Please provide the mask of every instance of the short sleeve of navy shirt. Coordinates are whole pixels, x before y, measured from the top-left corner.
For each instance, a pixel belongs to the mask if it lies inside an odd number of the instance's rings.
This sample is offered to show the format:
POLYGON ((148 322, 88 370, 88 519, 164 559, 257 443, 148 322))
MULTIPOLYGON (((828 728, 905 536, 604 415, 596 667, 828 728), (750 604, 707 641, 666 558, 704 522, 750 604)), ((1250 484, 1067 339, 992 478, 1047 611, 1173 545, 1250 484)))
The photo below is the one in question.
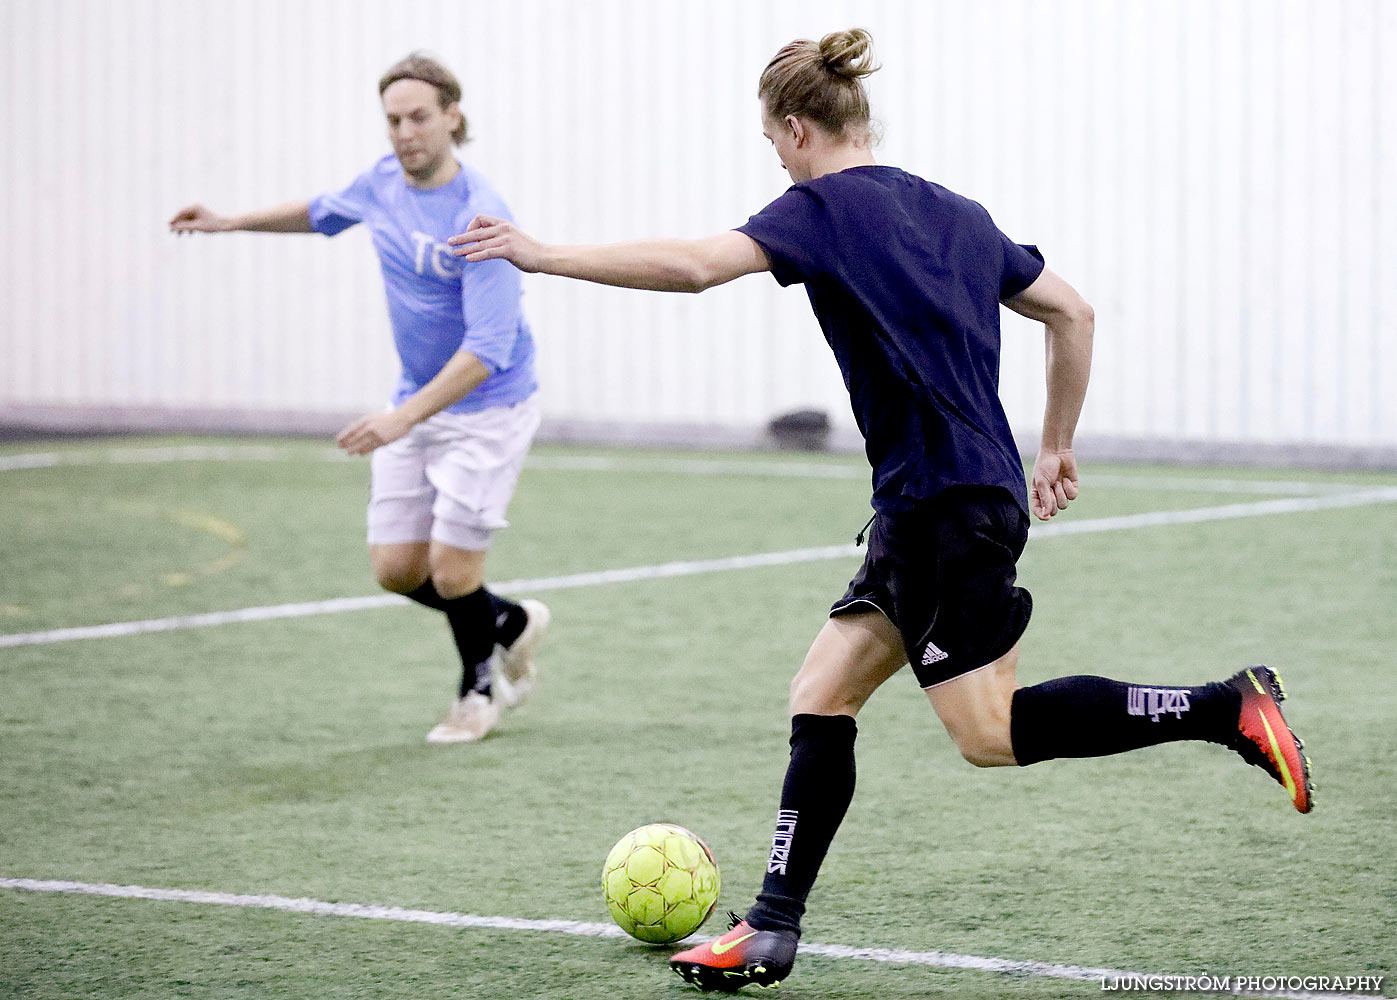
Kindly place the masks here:
POLYGON ((955 484, 1003 487, 1026 512, 1026 489, 1021 461, 999 397, 1000 303, 1029 287, 1045 266, 1037 247, 1017 244, 1000 232, 982 205, 892 166, 861 166, 795 185, 738 229, 762 246, 778 283, 804 285, 818 321, 840 367, 873 469, 873 507, 883 513, 905 510, 955 484))

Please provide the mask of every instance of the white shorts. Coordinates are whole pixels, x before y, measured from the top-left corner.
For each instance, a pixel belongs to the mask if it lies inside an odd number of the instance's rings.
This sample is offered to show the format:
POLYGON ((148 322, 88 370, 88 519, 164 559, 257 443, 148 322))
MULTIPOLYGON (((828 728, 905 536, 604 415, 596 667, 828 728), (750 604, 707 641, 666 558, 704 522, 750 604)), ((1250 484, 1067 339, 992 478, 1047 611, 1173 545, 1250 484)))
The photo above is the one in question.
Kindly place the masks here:
POLYGON ((494 531, 508 526, 505 514, 541 416, 533 398, 512 406, 491 408, 471 413, 440 412, 414 427, 405 437, 372 452, 371 495, 367 512, 369 545, 437 541, 465 550, 482 551, 488 548, 494 531))

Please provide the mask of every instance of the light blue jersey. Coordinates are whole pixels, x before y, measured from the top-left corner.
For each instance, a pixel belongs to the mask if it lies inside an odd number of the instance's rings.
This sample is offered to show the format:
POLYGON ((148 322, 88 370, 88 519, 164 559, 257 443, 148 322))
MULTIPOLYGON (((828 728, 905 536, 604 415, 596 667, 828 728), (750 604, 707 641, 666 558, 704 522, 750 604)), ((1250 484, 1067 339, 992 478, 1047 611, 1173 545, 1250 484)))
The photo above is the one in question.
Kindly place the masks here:
POLYGON ((520 271, 501 258, 471 265, 453 255, 446 239, 464 230, 477 213, 512 219, 503 200, 480 173, 464 165, 449 183, 425 191, 408 185, 396 157, 390 153, 343 190, 319 195, 308 204, 313 229, 330 237, 361 221, 370 229, 385 281, 390 319, 402 371, 392 402, 397 406, 428 383, 458 350, 471 351, 490 371, 490 377, 447 411, 461 413, 516 404, 530 397, 537 388, 534 339, 522 312, 520 271))

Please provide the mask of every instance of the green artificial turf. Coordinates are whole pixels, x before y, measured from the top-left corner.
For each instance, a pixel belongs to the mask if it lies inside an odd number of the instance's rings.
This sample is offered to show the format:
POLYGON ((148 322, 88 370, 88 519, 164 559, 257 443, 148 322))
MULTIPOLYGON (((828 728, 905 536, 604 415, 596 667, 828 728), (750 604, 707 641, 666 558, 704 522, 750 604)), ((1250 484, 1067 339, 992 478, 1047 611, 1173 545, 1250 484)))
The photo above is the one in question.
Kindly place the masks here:
MULTIPOLYGON (((599 872, 609 846, 634 825, 665 818, 701 833, 723 870, 721 909, 744 910, 758 887, 786 757, 786 684, 858 560, 840 559, 536 592, 554 611, 538 695, 476 747, 430 747, 422 737, 448 706, 458 668, 447 630, 432 612, 410 606, 0 649, 0 876, 276 895, 485 915, 607 923, 599 872)), ((1072 672, 1149 682, 1198 682, 1266 661, 1286 677, 1289 719, 1315 757, 1318 807, 1295 815, 1279 786, 1216 745, 1169 745, 1120 757, 985 771, 961 761, 907 670, 892 679, 860 715, 858 793, 809 904, 806 941, 1178 974, 1267 975, 1391 974, 1397 967, 1397 745, 1390 674, 1397 603, 1397 503, 1031 539, 1019 570, 1036 603, 1019 673, 1025 684, 1072 672)), ((362 544, 367 465, 337 460, 318 442, 228 442, 235 460, 116 464, 101 457, 131 441, 0 448, 81 453, 94 461, 0 472, 0 635, 376 593, 362 544)), ((0 889, 0 997, 594 997, 695 995, 664 967, 669 951, 622 940, 522 930, 463 929, 221 906, 0 889)), ((576 451, 537 448, 490 562, 490 579, 515 580, 848 543, 867 517, 867 483, 858 458, 576 451), (827 465, 848 478, 737 474, 694 462, 827 465)), ((815 956, 802 958, 779 997, 1098 997, 1100 983, 815 956)), ((1391 476, 1088 466, 1085 492, 1062 521, 1257 502, 1276 495, 1190 488, 1193 479, 1307 480, 1325 489, 1391 483, 1391 476)))

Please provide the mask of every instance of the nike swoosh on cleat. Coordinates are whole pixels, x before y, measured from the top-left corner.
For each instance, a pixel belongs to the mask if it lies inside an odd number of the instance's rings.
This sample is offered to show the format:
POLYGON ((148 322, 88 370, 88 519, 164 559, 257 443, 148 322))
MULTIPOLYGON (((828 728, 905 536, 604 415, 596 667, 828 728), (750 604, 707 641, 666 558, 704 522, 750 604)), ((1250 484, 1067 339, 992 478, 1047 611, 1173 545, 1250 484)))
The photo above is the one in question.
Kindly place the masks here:
POLYGON ((1276 762, 1283 778, 1283 784, 1293 801, 1297 798, 1296 786, 1275 735, 1264 713, 1259 711, 1258 715, 1265 729, 1276 762))
POLYGON ((710 947, 715 955, 720 955, 724 954, 740 943, 756 935, 758 931, 753 931, 726 944, 719 941, 713 942, 710 947))

